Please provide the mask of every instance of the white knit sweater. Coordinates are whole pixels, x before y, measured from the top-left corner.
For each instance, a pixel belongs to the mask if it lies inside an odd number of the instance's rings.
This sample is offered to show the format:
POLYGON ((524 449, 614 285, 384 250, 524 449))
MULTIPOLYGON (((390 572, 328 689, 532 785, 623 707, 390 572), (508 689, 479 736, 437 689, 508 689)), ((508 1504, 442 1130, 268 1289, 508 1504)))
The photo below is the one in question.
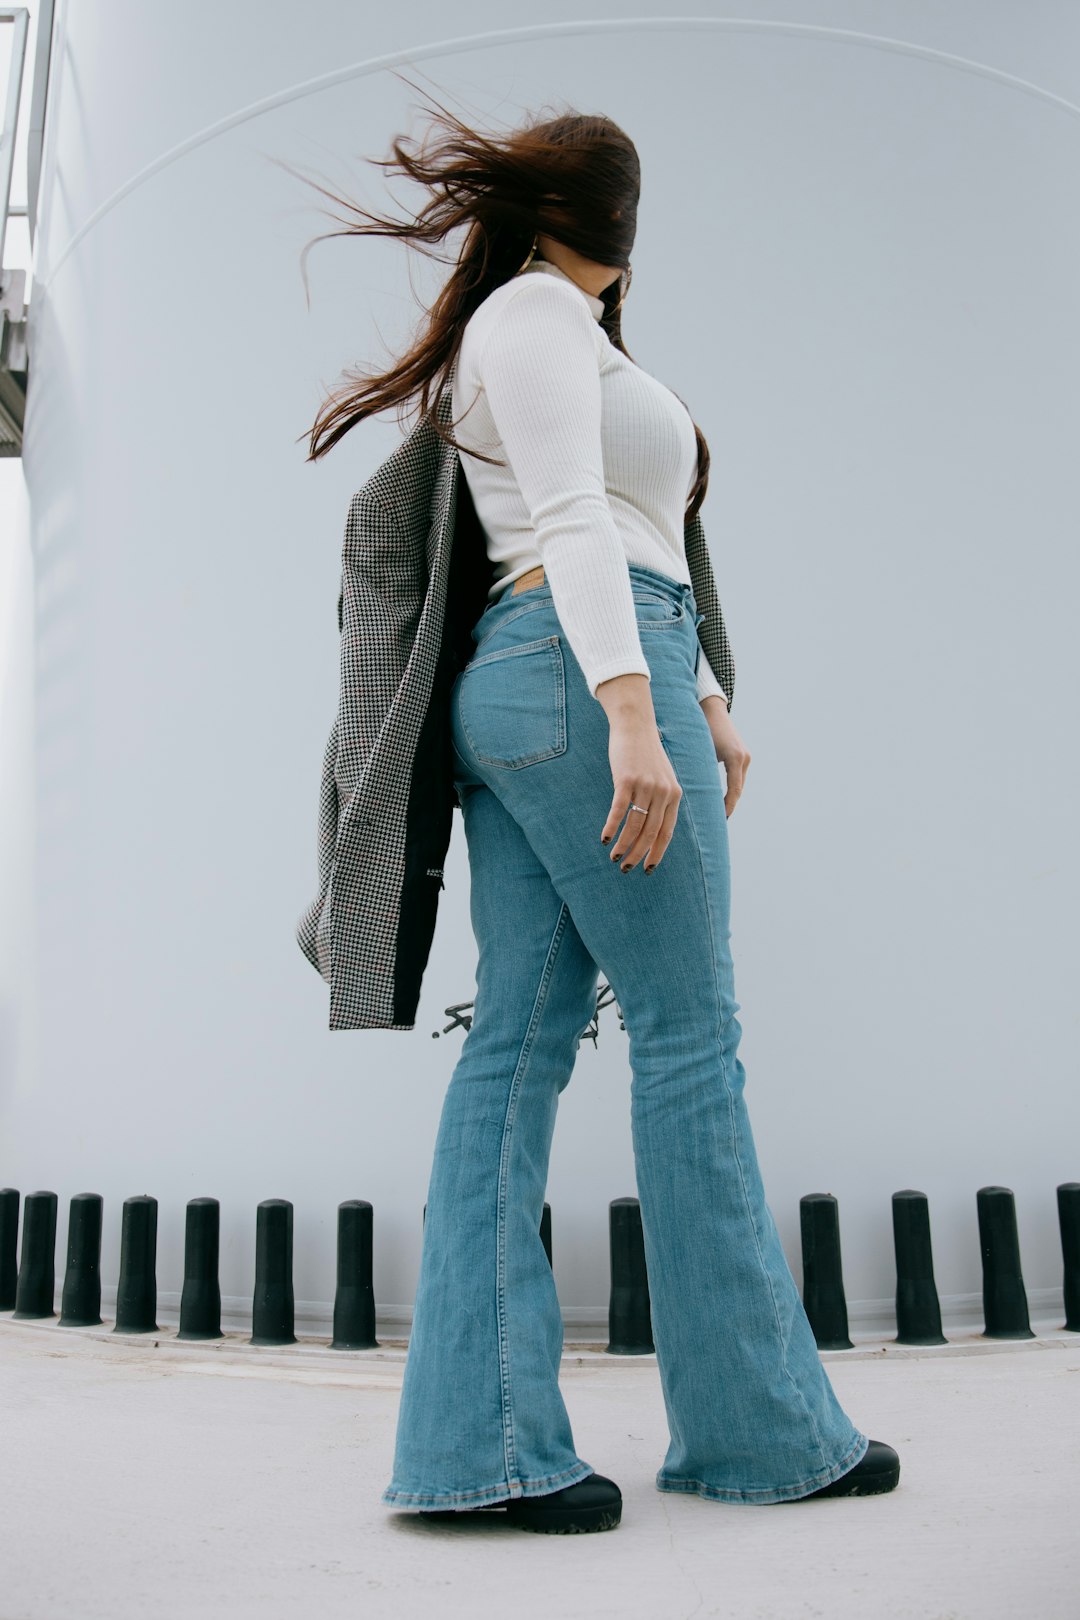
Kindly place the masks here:
MULTIPOLYGON (((493 290, 474 312, 465 327, 453 383, 454 435, 460 443, 504 459, 503 467, 459 456, 498 577, 488 596, 494 601, 526 571, 543 563, 556 612, 594 698, 600 682, 628 672, 650 675, 636 621, 628 563, 643 564, 683 583, 691 583, 684 547, 684 513, 696 470, 696 442, 689 413, 672 392, 615 348, 599 324, 605 306, 554 264, 535 258, 527 268, 493 290)), ((698 667, 697 698, 723 693, 702 648, 698 667)))

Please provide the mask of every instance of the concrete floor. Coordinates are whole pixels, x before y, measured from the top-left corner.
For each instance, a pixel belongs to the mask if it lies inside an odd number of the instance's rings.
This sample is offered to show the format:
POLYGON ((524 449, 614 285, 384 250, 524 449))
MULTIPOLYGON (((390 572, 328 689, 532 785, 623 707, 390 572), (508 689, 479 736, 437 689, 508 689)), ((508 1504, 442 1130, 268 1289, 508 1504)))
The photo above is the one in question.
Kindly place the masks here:
POLYGON ((613 1532, 571 1537, 535 1535, 505 1524, 497 1511, 466 1515, 449 1526, 384 1506, 377 1499, 389 1476, 404 1354, 402 1344, 342 1354, 313 1339, 283 1350, 251 1346, 241 1332, 209 1345, 178 1342, 173 1327, 144 1338, 14 1319, 0 1316, 0 1620, 168 1620, 192 1617, 435 1620, 570 1620, 610 1616, 625 1620, 810 1620, 1080 1620, 1080 1336, 1035 1321, 1036 1340, 992 1343, 970 1333, 931 1351, 872 1341, 822 1355, 841 1402, 864 1431, 901 1452, 901 1485, 885 1496, 740 1507, 658 1492, 652 1480, 668 1440, 655 1357, 623 1359, 568 1345, 561 1377, 579 1454, 624 1491, 623 1523, 613 1532))

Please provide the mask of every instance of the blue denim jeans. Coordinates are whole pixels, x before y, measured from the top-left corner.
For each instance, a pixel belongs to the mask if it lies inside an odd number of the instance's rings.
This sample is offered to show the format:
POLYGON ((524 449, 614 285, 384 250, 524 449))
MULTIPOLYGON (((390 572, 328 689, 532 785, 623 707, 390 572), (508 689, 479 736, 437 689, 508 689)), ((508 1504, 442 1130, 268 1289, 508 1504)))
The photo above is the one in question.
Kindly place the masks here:
POLYGON ((852 1468, 869 1446, 836 1399, 766 1201, 744 1097, 729 929, 730 871, 724 792, 710 729, 695 692, 699 617, 691 587, 644 566, 629 568, 659 734, 683 790, 673 839, 655 871, 621 870, 599 838, 613 798, 606 711, 589 692, 544 584, 490 603, 472 631, 476 649, 451 691, 455 775, 471 869, 471 917, 479 954, 474 1014, 444 1100, 428 1190, 420 1269, 400 1402, 393 1475, 380 1500, 407 1508, 466 1508, 557 1491, 595 1471, 577 1454, 558 1380, 564 1325, 540 1229, 556 1110, 595 1007, 599 971, 618 998, 628 1036, 632 1136, 656 1354, 671 1441, 654 1479, 657 1488, 734 1503, 765 1504, 804 1496, 852 1468))

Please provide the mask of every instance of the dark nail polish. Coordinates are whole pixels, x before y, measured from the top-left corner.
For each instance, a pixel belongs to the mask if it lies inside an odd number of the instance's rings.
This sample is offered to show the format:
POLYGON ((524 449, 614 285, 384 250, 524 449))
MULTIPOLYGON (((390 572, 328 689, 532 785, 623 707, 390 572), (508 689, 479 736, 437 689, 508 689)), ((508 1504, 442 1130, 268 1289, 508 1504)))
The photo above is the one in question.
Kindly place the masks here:
POLYGON ((652 865, 646 865, 645 870, 646 873, 651 873, 655 868, 655 863, 652 865))

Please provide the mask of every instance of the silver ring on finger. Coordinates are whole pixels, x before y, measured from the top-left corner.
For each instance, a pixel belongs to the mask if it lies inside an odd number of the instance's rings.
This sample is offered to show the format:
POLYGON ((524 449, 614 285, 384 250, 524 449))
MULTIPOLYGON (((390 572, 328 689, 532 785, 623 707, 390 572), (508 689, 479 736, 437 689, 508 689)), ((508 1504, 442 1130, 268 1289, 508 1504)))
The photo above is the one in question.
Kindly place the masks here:
POLYGON ((639 806, 632 802, 629 804, 629 810, 634 811, 635 810, 647 815, 649 813, 647 807, 639 806))

